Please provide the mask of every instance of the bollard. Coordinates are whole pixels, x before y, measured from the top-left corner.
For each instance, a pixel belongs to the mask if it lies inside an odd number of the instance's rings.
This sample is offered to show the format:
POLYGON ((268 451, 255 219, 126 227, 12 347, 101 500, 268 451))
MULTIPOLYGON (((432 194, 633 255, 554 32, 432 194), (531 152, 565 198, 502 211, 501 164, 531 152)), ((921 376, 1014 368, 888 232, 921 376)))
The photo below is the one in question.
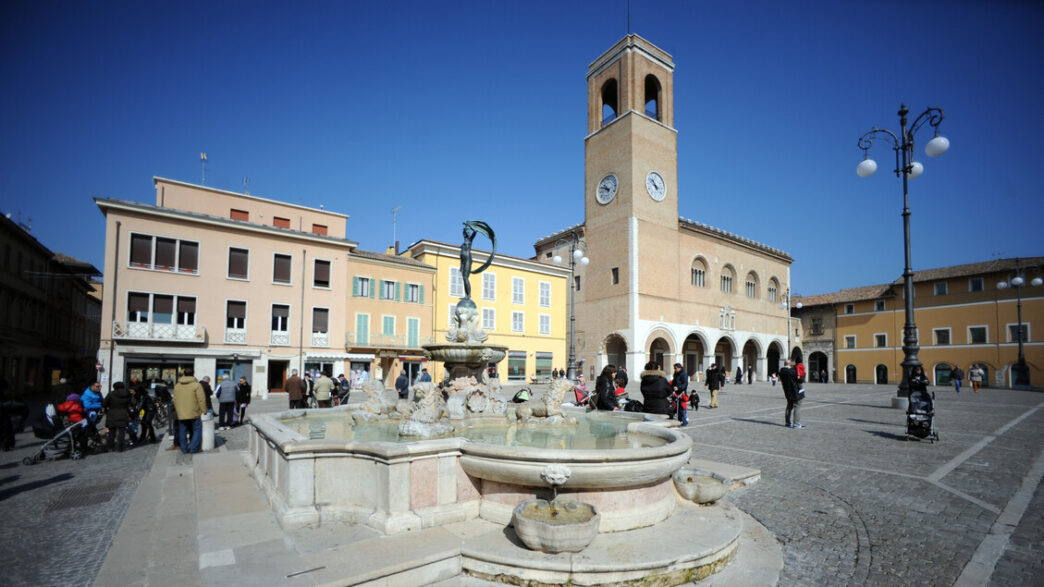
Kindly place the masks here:
POLYGON ((202 414, 202 426, 201 451, 210 451, 214 449, 215 443, 215 433, 214 418, 210 413, 202 414))

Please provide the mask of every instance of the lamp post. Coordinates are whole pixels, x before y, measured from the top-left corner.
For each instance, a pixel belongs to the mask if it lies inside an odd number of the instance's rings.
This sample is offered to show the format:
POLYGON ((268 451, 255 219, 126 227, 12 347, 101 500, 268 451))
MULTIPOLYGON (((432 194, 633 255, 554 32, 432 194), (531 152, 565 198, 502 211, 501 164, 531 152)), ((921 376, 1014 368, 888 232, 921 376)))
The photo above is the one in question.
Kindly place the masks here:
MULTIPOLYGON (((577 232, 572 232, 570 237, 565 238, 555 244, 556 248, 568 243, 570 252, 569 256, 570 278, 569 288, 570 294, 569 299, 570 307, 569 350, 566 377, 572 381, 577 381, 577 371, 575 354, 575 268, 577 263, 585 266, 589 264, 590 259, 583 254, 586 249, 586 243, 582 240, 577 232)), ((552 259, 556 264, 560 264, 564 261, 561 256, 556 254, 552 259)))
POLYGON ((937 157, 949 149, 949 140, 938 135, 938 127, 943 118, 943 110, 931 107, 922 112, 908 128, 907 123, 908 110, 903 103, 898 113, 900 120, 900 132, 899 137, 887 130, 874 128, 862 135, 857 142, 858 147, 863 150, 864 159, 857 167, 857 174, 861 177, 870 177, 876 170, 878 164, 867 155, 874 139, 884 139, 891 143, 896 159, 895 175, 902 179, 903 201, 904 255, 905 259, 904 280, 905 319, 903 343, 904 358, 902 362, 903 372, 897 396, 908 398, 910 393, 909 376, 914 367, 922 366, 918 356, 919 349, 913 310, 913 272, 911 266, 910 231, 910 212, 908 202, 908 180, 919 177, 923 172, 923 164, 913 160, 914 135, 927 122, 935 131, 935 136, 927 143, 925 151, 928 156, 937 157))
MULTIPOLYGON (((1024 348, 1024 339, 1021 306, 1021 290, 1025 283, 1025 279, 1019 258, 1015 259, 1015 275, 1008 280, 997 283, 997 288, 1001 290, 1011 287, 1015 289, 1017 297, 1017 316, 1018 324, 1017 328, 1018 350, 1017 362, 1012 366, 1013 378, 1013 389, 1031 389, 1030 383, 1029 368, 1025 361, 1024 348)), ((1030 284, 1036 287, 1041 286, 1044 281, 1040 276, 1031 279, 1030 284)))
MULTIPOLYGON (((792 354, 791 337, 792 328, 791 325, 791 297, 789 288, 784 295, 780 305, 780 309, 785 309, 787 313, 787 337, 788 345, 786 359, 790 359, 792 354)), ((798 302, 792 306, 798 309, 802 308, 803 304, 798 302)))

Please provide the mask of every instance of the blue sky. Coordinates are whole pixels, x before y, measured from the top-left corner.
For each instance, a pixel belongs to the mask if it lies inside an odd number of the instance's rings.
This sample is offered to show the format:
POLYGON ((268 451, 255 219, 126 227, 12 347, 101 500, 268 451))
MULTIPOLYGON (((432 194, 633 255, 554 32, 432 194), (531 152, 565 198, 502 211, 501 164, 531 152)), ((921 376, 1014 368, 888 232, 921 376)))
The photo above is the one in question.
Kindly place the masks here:
MULTIPOLYGON (((422 237, 457 243, 462 219, 484 219, 496 230, 501 251, 528 258, 536 239, 583 220, 587 65, 627 33, 627 0, 593 2, 42 2, 14 0, 0 9, 0 212, 32 221, 32 233, 49 248, 103 266, 103 217, 90 198, 100 196, 154 203, 153 176, 200 182, 199 152, 208 153, 207 184, 241 192, 245 176, 252 194, 349 213, 348 235, 363 248, 381 251, 392 242, 392 207, 401 206, 396 233, 403 246, 422 237)), ((678 133, 680 215, 790 252, 794 292, 809 295, 894 280, 902 275, 901 183, 892 173, 894 153, 883 142, 871 150, 880 170, 868 180, 856 177, 857 138, 875 125, 898 132, 897 107, 905 101, 914 117, 930 105, 946 109, 941 131, 952 141, 950 151, 935 160, 922 154, 930 129, 921 130, 917 155, 926 172, 910 185, 915 270, 1010 256, 1041 255, 1042 201, 1037 174, 1044 123, 1039 104, 1044 91, 1044 2, 681 2, 632 0, 630 28, 674 56, 675 122, 678 133)))

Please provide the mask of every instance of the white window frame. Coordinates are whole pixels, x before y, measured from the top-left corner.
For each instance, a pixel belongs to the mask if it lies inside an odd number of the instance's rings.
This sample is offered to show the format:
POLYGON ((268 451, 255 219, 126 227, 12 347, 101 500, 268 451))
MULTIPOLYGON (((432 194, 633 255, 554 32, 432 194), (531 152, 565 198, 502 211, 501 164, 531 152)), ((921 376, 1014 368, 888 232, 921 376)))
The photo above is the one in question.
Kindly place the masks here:
POLYGON ((512 277, 512 303, 521 305, 525 304, 525 279, 521 277, 512 277))
POLYGON ((703 267, 694 266, 690 268, 690 282, 692 286, 702 288, 706 287, 706 278, 707 270, 703 267))
POLYGON ((482 329, 488 331, 496 331, 496 308, 481 308, 482 324, 482 329))
POLYGON ((985 279, 982 277, 973 277, 968 279, 968 292, 978 292, 985 291, 985 279), (979 282, 980 288, 976 289, 972 286, 975 282, 979 282))
POLYGON ((395 288, 396 284, 395 280, 381 279, 378 282, 378 286, 377 299, 393 301, 395 300, 395 288), (387 293, 385 289, 391 289, 387 293))
POLYGON ((933 339, 932 344, 936 346, 949 346, 953 345, 952 328, 948 327, 941 328, 932 328, 933 339), (941 332, 947 332, 949 342, 945 343, 940 343, 937 334, 937 333, 941 332))
POLYGON ((226 330, 230 328, 246 331, 247 319, 249 315, 249 300, 226 298, 224 306, 225 306, 225 328, 226 330), (229 302, 242 302, 244 305, 244 315, 242 327, 228 326, 228 321, 229 317, 228 312, 228 306, 229 302))
POLYGON ((776 302, 777 294, 777 287, 773 285, 769 285, 767 290, 768 300, 771 304, 772 303, 776 302))
POLYGON ((332 289, 333 279, 333 269, 334 265, 332 260, 323 258, 313 258, 313 269, 312 273, 313 281, 312 287, 315 289, 326 290, 328 291, 332 289), (315 268, 317 262, 325 262, 329 264, 329 284, 326 286, 320 286, 315 284, 315 268))
POLYGON ((850 314, 854 314, 855 312, 855 305, 852 303, 848 303, 844 304, 844 310, 843 314, 849 315, 850 314))
POLYGON ((967 344, 989 344, 990 336, 989 329, 988 325, 984 324, 977 325, 968 325, 966 328, 966 336, 967 344), (983 328, 985 331, 985 341, 981 343, 976 343, 972 341, 972 336, 971 332, 973 328, 983 328))
POLYGON ((329 334, 330 330, 330 325, 332 317, 332 314, 329 307, 319 306, 312 306, 312 323, 311 325, 312 329, 311 333, 316 333, 315 328, 315 310, 327 310, 327 331, 322 333, 329 334))
MULTIPOLYGON (((1007 343, 1016 343, 1019 342, 1011 336, 1013 328, 1018 330, 1019 324, 1018 322, 1006 324, 1005 332, 1007 333, 1007 343)), ((1026 331, 1026 339, 1023 343, 1027 343, 1033 340, 1031 334, 1031 324, 1028 320, 1021 323, 1026 331)))
POLYGON ((230 246, 227 247, 226 262, 226 279, 238 281, 250 282, 250 270, 251 264, 250 262, 251 252, 249 248, 238 246, 230 246), (246 278, 237 277, 233 277, 229 275, 231 251, 232 249, 243 250, 247 251, 247 265, 246 278))
POLYGON ((722 273, 720 281, 721 285, 721 292, 730 294, 733 293, 733 276, 726 273, 722 273))
POLYGON ((933 283, 933 296, 941 296, 948 295, 948 281, 937 281, 933 283), (941 285, 942 292, 939 291, 941 285))
POLYGON ((511 313, 511 332, 525 332, 525 312, 514 310, 511 313))
POLYGON ((877 312, 881 312, 886 311, 886 302, 883 300, 875 300, 874 304, 874 310, 877 312))
POLYGON ((875 344, 874 348, 888 348, 888 333, 874 333, 874 337, 873 339, 875 344), (877 345, 878 340, 877 336, 884 336, 884 345, 877 345))
POLYGON ((292 254, 277 252, 273 252, 272 261, 273 272, 271 276, 271 282, 273 285, 293 287, 294 284, 293 279, 293 256, 292 254), (289 257, 290 261, 289 274, 289 282, 279 282, 275 280, 275 263, 276 256, 282 256, 289 257))
POLYGON ((552 287, 550 282, 546 281, 539 281, 539 307, 546 308, 551 308, 552 287))
POLYGON ((358 275, 354 275, 352 279, 357 279, 359 284, 359 294, 352 297, 365 298, 370 298, 370 282, 375 279, 368 276, 358 275))
POLYGON ((397 329, 397 317, 393 315, 382 314, 381 319, 381 336, 395 336, 397 329), (391 321, 392 329, 391 333, 387 333, 385 328, 387 321, 390 317, 391 321))
POLYGON ((539 334, 544 335, 551 335, 551 315, 549 314, 543 313, 539 315, 539 334))
POLYGON ((482 300, 496 302, 496 289, 497 281, 496 274, 488 271, 482 272, 482 300))
POLYGON ((844 339, 845 343, 845 349, 853 349, 857 348, 857 335, 845 335, 844 339), (848 343, 851 341, 851 344, 848 343))
POLYGON ((273 302, 270 303, 269 326, 270 332, 286 332, 289 336, 292 314, 292 305, 288 303, 277 303, 273 302), (272 319, 274 316, 274 305, 286 306, 288 308, 285 329, 283 330, 275 330, 272 326, 272 319))
POLYGON ((449 267, 449 294, 451 297, 464 298, 464 288, 462 276, 459 267, 449 267))

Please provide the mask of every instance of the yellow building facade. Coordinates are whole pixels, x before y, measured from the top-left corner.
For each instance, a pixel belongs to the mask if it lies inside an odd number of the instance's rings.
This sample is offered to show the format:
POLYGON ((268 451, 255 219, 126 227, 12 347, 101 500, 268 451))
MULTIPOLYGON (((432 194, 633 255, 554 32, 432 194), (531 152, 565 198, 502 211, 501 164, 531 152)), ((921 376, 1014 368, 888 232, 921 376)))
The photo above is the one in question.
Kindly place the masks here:
MULTIPOLYGON (((490 365, 503 381, 531 382, 548 378, 553 369, 565 370, 568 348, 568 268, 544 264, 528 259, 496 254, 491 265, 484 272, 470 275, 471 298, 477 306, 489 344, 506 346, 509 352, 501 362, 490 365)), ((431 289, 434 342, 443 342, 449 330, 453 309, 465 294, 460 272, 460 246, 423 239, 411 245, 403 254, 434 268, 434 283, 431 289)), ((444 375, 441 363, 432 362, 428 368, 434 380, 441 380, 444 375)), ((475 266, 486 262, 489 252, 472 250, 475 266)))
MULTIPOLYGON (((918 357, 931 381, 937 385, 951 385, 950 372, 958 365, 966 374, 974 362, 986 372, 985 385, 1010 388, 1013 384, 1012 367, 1019 358, 1020 306, 1023 355, 1029 368, 1031 384, 1044 384, 1044 341, 1039 330, 1044 314, 1044 287, 1032 285, 1033 279, 1044 273, 1044 256, 1024 259, 1006 259, 920 271, 914 273, 914 317, 919 347, 918 357), (1024 284, 1021 288, 1010 286, 1016 276, 1023 276, 1024 284)), ((847 290, 838 293, 800 298, 803 307, 794 314, 800 318, 806 344, 823 332, 821 325, 833 315, 833 344, 824 346, 834 348, 832 378, 840 382, 898 385, 902 377, 901 364, 904 359, 903 334, 905 319, 903 284, 901 279, 893 283, 847 290)), ((810 355, 808 363, 820 364, 821 358, 810 355)))

